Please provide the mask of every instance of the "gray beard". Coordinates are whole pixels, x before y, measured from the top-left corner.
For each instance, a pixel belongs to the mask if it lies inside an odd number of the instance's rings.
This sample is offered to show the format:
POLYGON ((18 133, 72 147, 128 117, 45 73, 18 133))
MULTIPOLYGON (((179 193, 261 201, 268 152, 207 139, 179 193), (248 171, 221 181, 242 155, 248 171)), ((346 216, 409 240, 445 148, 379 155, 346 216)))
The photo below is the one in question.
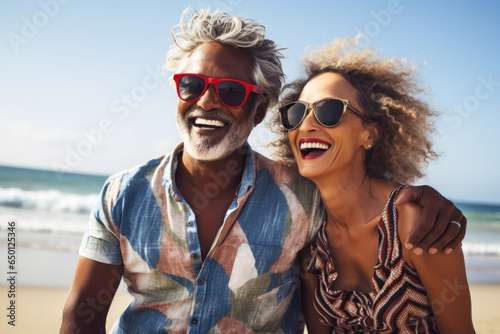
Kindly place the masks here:
POLYGON ((184 143, 184 149, 189 155, 198 160, 207 161, 212 161, 222 159, 228 156, 239 148, 245 144, 254 126, 253 118, 256 109, 240 123, 236 123, 234 117, 226 112, 216 111, 212 111, 208 113, 199 109, 196 109, 192 111, 188 110, 184 115, 177 114, 176 119, 178 128, 184 143), (210 136, 203 136, 190 131, 193 125, 190 124, 189 119, 194 116, 205 117, 209 115, 213 115, 229 124, 229 129, 222 139, 217 141, 213 141, 210 136))

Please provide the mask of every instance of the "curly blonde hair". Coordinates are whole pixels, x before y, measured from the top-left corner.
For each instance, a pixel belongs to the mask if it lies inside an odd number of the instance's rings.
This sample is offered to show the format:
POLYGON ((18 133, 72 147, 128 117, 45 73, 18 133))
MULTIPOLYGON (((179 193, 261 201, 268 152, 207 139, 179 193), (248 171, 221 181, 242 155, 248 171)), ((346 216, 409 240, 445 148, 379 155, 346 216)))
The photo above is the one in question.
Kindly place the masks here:
MULTIPOLYGON (((303 58, 304 71, 306 77, 285 85, 279 107, 297 100, 302 90, 309 80, 322 73, 331 72, 339 74, 354 86, 358 92, 358 99, 369 122, 377 122, 381 137, 367 153, 366 166, 368 174, 375 177, 382 177, 399 183, 408 184, 423 176, 423 168, 427 166, 429 159, 434 159, 438 156, 432 149, 432 143, 429 137, 434 130, 432 118, 438 115, 426 102, 416 96, 425 90, 419 86, 416 74, 416 66, 412 66, 404 59, 378 57, 373 49, 357 49, 359 38, 343 38, 307 52, 303 58)), ((279 112, 275 109, 273 118, 268 125, 278 136, 277 140, 268 144, 275 148, 274 157, 293 168, 297 168, 288 139, 288 132, 281 124, 279 112)))

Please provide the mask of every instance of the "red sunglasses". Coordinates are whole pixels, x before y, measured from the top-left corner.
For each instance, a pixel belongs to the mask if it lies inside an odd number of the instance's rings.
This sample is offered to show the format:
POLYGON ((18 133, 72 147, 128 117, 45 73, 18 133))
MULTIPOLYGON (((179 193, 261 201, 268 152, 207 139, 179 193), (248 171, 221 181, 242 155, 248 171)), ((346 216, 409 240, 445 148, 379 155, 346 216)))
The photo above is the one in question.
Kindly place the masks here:
POLYGON ((263 90, 257 86, 243 81, 232 79, 221 79, 209 78, 198 74, 188 73, 180 73, 173 76, 175 82, 177 87, 177 93, 180 99, 185 102, 194 102, 200 99, 207 89, 210 83, 215 86, 217 95, 222 104, 230 108, 237 108, 242 106, 246 101, 250 92, 262 94, 263 90))

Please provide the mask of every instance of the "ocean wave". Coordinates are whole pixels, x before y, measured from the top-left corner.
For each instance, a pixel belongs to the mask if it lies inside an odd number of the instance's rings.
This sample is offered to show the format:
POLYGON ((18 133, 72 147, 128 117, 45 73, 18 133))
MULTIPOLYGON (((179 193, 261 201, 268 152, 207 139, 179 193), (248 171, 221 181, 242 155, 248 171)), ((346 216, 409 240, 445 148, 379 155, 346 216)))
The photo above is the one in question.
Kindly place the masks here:
POLYGON ((496 257, 500 257, 500 244, 492 243, 470 243, 464 242, 462 246, 463 251, 465 256, 481 256, 496 257))
POLYGON ((18 188, 8 188, 6 189, 0 188, 0 206, 56 212, 77 213, 84 213, 88 214, 92 209, 98 194, 93 194, 83 195, 71 193, 66 193, 56 190, 31 191, 18 188))

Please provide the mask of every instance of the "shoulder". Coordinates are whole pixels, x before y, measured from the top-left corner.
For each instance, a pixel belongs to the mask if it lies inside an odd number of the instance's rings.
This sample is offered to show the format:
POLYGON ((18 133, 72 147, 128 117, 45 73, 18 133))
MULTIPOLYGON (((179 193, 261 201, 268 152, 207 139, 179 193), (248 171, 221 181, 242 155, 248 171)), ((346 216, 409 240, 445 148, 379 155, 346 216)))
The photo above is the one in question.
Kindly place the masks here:
POLYGON ((422 212, 422 207, 414 202, 409 202, 405 204, 397 207, 397 211, 398 229, 400 238, 404 240, 408 237, 412 230, 416 227, 417 223, 415 218, 420 216, 422 212))
POLYGON ((290 184, 294 182, 299 176, 298 171, 294 170, 279 162, 271 159, 257 152, 252 150, 254 165, 256 172, 259 177, 263 176, 263 174, 268 174, 280 187, 284 184, 290 184))
POLYGON ((414 202, 409 202, 405 204, 397 207, 397 219, 398 233, 401 244, 402 254, 405 259, 410 265, 412 267, 414 267, 412 261, 413 252, 407 249, 404 245, 408 237, 417 225, 418 218, 422 212, 422 207, 414 202))
POLYGON ((167 164, 171 155, 163 155, 133 167, 119 172, 112 175, 107 179, 103 188, 103 193, 106 193, 107 198, 110 203, 114 202, 121 193, 130 187, 134 187, 141 184, 149 184, 151 177, 158 168, 167 164))
POLYGON ((279 162, 266 157, 257 152, 253 151, 255 168, 259 178, 264 176, 266 174, 271 177, 280 188, 287 188, 293 194, 299 197, 304 197, 317 203, 320 198, 319 191, 314 183, 310 180, 300 175, 298 170, 289 167, 279 162))
POLYGON ((152 159, 144 163, 137 165, 133 167, 119 172, 112 175, 108 180, 122 180, 122 182, 131 182, 146 178, 153 172, 161 165, 165 165, 169 162, 170 155, 164 155, 159 157, 152 159))
POLYGON ((144 177, 147 173, 149 171, 156 169, 163 161, 168 163, 170 155, 162 155, 162 156, 152 159, 144 163, 142 163, 133 167, 119 172, 114 174, 107 179, 110 180, 114 180, 128 178, 132 179, 140 177, 144 177))

